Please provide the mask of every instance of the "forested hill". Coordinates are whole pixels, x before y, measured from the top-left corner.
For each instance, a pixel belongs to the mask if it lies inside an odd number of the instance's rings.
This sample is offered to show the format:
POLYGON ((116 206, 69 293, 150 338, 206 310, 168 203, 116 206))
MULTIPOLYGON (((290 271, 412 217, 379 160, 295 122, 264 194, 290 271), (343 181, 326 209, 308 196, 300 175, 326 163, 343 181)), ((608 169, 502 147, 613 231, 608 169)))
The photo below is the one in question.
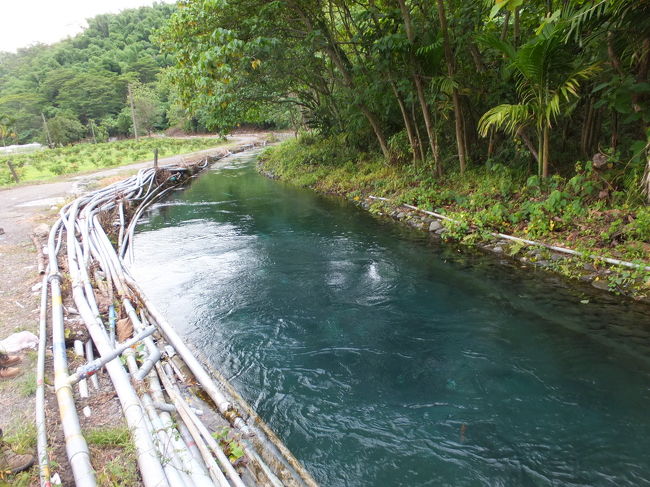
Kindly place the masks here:
POLYGON ((103 14, 88 20, 88 28, 75 37, 50 45, 38 45, 20 50, 16 53, 0 53, 0 125, 9 128, 1 134, 4 143, 44 141, 43 119, 45 115, 54 142, 65 143, 90 136, 94 129, 96 137, 105 138, 109 135, 128 134, 131 130, 131 118, 127 108, 127 88, 130 83, 140 106, 142 129, 164 128, 169 124, 167 88, 157 78, 158 73, 172 62, 170 56, 161 53, 157 44, 152 41, 152 36, 167 20, 176 9, 175 5, 157 4, 151 7, 126 10, 118 14, 103 14))

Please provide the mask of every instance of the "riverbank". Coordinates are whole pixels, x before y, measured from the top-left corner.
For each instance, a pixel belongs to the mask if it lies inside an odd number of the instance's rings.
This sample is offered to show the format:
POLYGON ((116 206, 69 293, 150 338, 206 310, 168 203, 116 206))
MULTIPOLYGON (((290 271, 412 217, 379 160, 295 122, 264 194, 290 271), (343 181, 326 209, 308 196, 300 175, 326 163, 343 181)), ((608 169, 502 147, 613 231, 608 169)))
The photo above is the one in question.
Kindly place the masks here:
POLYGON ((463 176, 453 172, 441 180, 433 178, 431 168, 408 165, 388 165, 379 157, 357 151, 341 140, 303 136, 267 150, 260 160, 260 170, 266 175, 325 193, 340 195, 353 201, 375 214, 395 219, 430 233, 436 238, 482 249, 519 262, 523 266, 540 267, 573 279, 587 281, 597 288, 647 301, 650 295, 650 273, 646 269, 650 252, 650 208, 640 203, 615 201, 616 195, 604 195, 604 177, 590 164, 579 165, 571 178, 554 177, 544 182, 500 164, 470 168, 463 176), (546 246, 529 245, 495 236, 500 233, 535 241, 546 246), (551 250, 548 245, 577 250, 583 256, 569 255, 551 250), (603 262, 602 257, 630 262, 633 266, 618 266, 603 262), (407 208, 404 203, 441 215, 454 221, 437 218, 418 210, 407 208))

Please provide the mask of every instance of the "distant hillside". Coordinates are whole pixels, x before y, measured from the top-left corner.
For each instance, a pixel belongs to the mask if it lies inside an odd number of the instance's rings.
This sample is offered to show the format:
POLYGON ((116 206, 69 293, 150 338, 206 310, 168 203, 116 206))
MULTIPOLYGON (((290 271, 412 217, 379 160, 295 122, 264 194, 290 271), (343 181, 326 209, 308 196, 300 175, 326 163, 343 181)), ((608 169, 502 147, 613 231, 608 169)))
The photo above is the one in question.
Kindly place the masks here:
POLYGON ((171 64, 170 56, 162 54, 151 38, 176 9, 175 5, 155 4, 154 6, 128 10, 115 14, 103 14, 88 20, 89 26, 83 33, 52 45, 38 45, 10 53, 0 52, 0 145, 37 141, 46 142, 43 115, 47 118, 51 138, 54 143, 61 144, 92 137, 104 139, 110 135, 125 135, 132 132, 132 123, 127 101, 127 86, 131 85, 137 110, 137 124, 140 132, 167 128, 170 122, 169 91, 165 82, 158 80, 161 69, 171 64))

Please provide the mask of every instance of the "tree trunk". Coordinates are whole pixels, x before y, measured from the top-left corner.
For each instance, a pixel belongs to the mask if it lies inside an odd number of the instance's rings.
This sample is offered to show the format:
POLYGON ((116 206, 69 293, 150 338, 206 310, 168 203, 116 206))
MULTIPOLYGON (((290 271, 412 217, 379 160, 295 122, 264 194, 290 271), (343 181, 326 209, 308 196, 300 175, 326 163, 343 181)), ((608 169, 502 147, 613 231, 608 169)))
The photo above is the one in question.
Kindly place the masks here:
POLYGON ((500 38, 503 42, 504 41, 506 40, 509 27, 509 24, 511 13, 509 10, 507 10, 504 18, 504 22, 500 38))
POLYGON ((538 167, 538 173, 542 174, 539 169, 540 165, 540 159, 539 154, 534 145, 528 136, 523 130, 518 130, 517 134, 522 140, 537 163, 538 167))
POLYGON ((425 157, 424 154, 423 143, 421 135, 418 124, 414 103, 411 103, 411 114, 414 124, 415 133, 417 138, 418 145, 419 155, 420 160, 424 161, 425 157))
POLYGON ((415 38, 412 26, 410 11, 404 0, 397 0, 402 14, 404 26, 411 49, 409 52, 409 60, 412 74, 425 125, 436 173, 438 176, 442 176, 442 168, 439 156, 439 149, 436 142, 437 138, 434 129, 428 104, 426 100, 425 92, 419 72, 419 68, 417 60, 414 55, 413 51, 415 48, 415 38))
POLYGON ((495 130, 492 128, 490 128, 489 133, 488 145, 487 154, 487 159, 490 159, 492 156, 494 151, 495 135, 495 130))
MULTIPOLYGON (((466 166, 466 148, 464 143, 463 130, 463 117, 458 90, 454 87, 452 91, 452 97, 454 108, 456 137, 461 174, 463 174, 466 166)), ((443 0, 437 0, 437 5, 441 31, 443 38, 443 43, 447 67, 448 75, 450 79, 454 79, 455 69, 448 31, 444 5, 443 0)))
POLYGON ((610 144, 613 151, 615 151, 618 145, 618 113, 616 110, 612 110, 612 124, 610 144))
POLYGON ((395 83, 391 81, 391 86, 394 94, 398 103, 403 119, 405 127, 411 148, 413 156, 413 162, 417 164, 419 152, 417 145, 417 141, 413 132, 412 123, 403 101, 395 83))
POLYGON ((411 48, 409 52, 409 62, 411 66, 411 73, 422 112, 422 116, 429 140, 429 146, 431 149, 431 155, 438 176, 442 176, 442 166, 440 163, 439 151, 433 124, 431 120, 431 115, 420 76, 418 63, 413 52, 415 48, 415 35, 413 32, 413 25, 411 21, 411 13, 404 0, 397 0, 401 12, 404 23, 404 29, 411 48))
POLYGON ((514 40, 514 46, 518 46, 520 34, 520 7, 517 7, 514 11, 514 32, 513 36, 514 40))
MULTIPOLYGON (((349 69, 351 64, 345 53, 339 48, 323 18, 310 18, 305 11, 296 1, 290 1, 290 3, 301 17, 308 30, 313 31, 319 30, 324 38, 325 44, 323 47, 329 57, 339 70, 343 78, 343 85, 354 92, 355 84, 349 69)), ((357 106, 361 112, 366 118, 371 125, 386 161, 390 160, 390 152, 387 145, 386 139, 378 119, 374 113, 362 102, 357 102, 357 106)))
POLYGON ((543 153, 542 174, 542 178, 547 178, 549 174, 549 157, 550 135, 550 131, 549 127, 545 124, 543 131, 543 153))
POLYGON ((473 42, 469 41, 468 45, 469 51, 475 65, 477 72, 484 73, 486 69, 481 53, 473 42))
POLYGON ((7 161, 6 162, 14 180, 15 180, 16 183, 19 183, 20 181, 19 177, 11 160, 7 159, 7 161))
POLYGON ((422 113, 428 138, 430 147, 432 152, 432 158, 436 169, 436 173, 438 176, 442 176, 443 168, 439 156, 439 149, 436 142, 436 136, 431 118, 430 110, 426 101, 424 90, 419 75, 414 74, 414 79, 416 90, 422 113))
POLYGON ((593 116, 593 98, 588 100, 586 118, 583 127, 581 137, 580 147, 583 157, 589 157, 588 148, 589 132, 591 128, 593 116))

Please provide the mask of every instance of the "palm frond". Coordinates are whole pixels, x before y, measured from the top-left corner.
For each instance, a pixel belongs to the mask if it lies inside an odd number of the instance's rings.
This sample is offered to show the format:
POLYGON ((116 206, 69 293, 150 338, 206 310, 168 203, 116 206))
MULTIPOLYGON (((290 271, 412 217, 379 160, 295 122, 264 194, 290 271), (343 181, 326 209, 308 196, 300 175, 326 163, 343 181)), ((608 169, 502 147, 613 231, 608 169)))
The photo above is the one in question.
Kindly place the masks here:
POLYGON ((477 37, 477 42, 482 45, 486 47, 492 48, 500 52, 505 55, 509 59, 514 59, 516 54, 516 50, 514 46, 506 41, 502 40, 498 36, 491 34, 484 34, 477 37))
POLYGON ((532 121, 532 112, 529 105, 519 104, 503 104, 492 108, 485 113, 479 121, 478 126, 479 134, 483 137, 487 136, 490 128, 494 127, 498 129, 502 129, 510 134, 516 134, 519 129, 532 121))

